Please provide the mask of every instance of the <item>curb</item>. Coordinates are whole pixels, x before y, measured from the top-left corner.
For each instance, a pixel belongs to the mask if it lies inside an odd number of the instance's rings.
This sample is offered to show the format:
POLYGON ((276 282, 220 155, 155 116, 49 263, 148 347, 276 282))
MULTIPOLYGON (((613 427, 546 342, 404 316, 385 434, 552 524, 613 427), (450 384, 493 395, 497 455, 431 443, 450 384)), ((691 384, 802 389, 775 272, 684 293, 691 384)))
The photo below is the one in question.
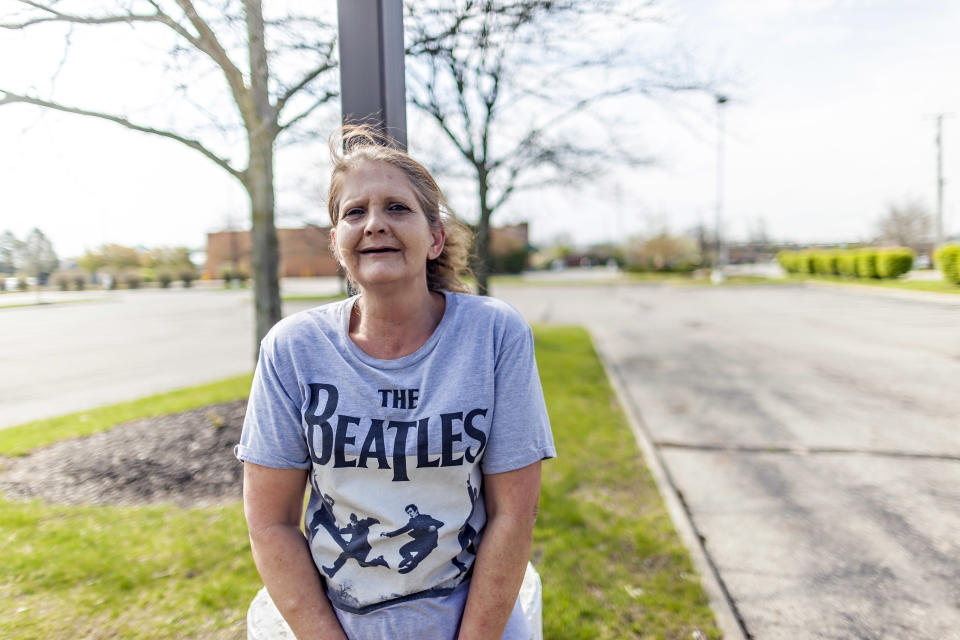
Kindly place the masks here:
POLYGON ((682 498, 666 468, 645 424, 627 392, 618 369, 601 349, 599 343, 591 336, 594 345, 625 415, 648 468, 655 481, 671 519, 684 545, 690 553, 694 565, 701 577, 701 584, 707 594, 710 605, 724 638, 728 640, 747 640, 751 637, 733 602, 704 546, 705 539, 698 531, 682 498))

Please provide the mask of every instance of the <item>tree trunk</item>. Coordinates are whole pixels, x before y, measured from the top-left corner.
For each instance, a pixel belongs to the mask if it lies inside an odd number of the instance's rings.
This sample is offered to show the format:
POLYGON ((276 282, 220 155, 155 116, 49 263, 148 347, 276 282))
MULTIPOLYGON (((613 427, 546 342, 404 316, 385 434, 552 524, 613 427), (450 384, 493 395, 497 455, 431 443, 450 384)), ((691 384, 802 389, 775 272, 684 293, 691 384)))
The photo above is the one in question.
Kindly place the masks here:
POLYGON ((281 317, 281 306, 278 277, 278 245, 274 221, 275 200, 273 164, 275 138, 278 133, 276 111, 270 103, 268 88, 269 71, 261 0, 244 0, 245 8, 250 68, 250 105, 241 105, 249 141, 249 161, 244 182, 251 199, 252 238, 252 262, 254 275, 255 341, 254 350, 255 360, 259 355, 260 342, 269 330, 281 317))
POLYGON ((275 201, 273 167, 273 136, 262 132, 252 132, 250 136, 249 164, 246 175, 245 185, 251 201, 252 233, 252 259, 256 339, 254 355, 259 356, 259 343, 269 330, 281 317, 281 307, 278 278, 278 245, 274 221, 275 201))
POLYGON ((491 271, 490 238, 490 223, 491 211, 487 203, 488 196, 487 173, 482 169, 478 169, 478 176, 480 213, 476 235, 476 254, 477 258, 474 269, 479 295, 489 295, 489 275, 491 271))

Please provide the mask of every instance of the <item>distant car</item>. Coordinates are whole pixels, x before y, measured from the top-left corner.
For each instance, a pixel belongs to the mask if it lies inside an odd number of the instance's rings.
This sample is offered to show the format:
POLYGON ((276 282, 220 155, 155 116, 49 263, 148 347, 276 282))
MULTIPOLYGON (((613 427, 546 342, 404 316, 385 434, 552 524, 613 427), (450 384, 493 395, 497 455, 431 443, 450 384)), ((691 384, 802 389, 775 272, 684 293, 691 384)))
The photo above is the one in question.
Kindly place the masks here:
POLYGON ((919 269, 928 269, 932 267, 932 264, 930 258, 927 254, 920 254, 915 257, 914 263, 914 268, 919 269))

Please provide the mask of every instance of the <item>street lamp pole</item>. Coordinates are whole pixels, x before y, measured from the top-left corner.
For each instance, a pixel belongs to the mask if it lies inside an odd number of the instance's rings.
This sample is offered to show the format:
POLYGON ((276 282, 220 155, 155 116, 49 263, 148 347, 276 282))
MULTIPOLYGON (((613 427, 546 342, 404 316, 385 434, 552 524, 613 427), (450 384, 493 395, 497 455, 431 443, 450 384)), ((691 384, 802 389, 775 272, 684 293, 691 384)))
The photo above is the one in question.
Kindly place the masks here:
POLYGON ((715 229, 717 250, 714 268, 711 274, 711 280, 715 285, 724 282, 724 269, 728 261, 727 247, 724 240, 723 227, 723 171, 724 149, 724 129, 725 105, 729 99, 726 95, 716 94, 715 98, 717 106, 717 157, 716 180, 716 206, 715 229))
POLYGON ((404 74, 404 46, 402 18, 403 7, 402 0, 338 0, 338 16, 342 118, 344 123, 364 123, 377 127, 404 148, 407 144, 406 119, 406 98, 404 74))

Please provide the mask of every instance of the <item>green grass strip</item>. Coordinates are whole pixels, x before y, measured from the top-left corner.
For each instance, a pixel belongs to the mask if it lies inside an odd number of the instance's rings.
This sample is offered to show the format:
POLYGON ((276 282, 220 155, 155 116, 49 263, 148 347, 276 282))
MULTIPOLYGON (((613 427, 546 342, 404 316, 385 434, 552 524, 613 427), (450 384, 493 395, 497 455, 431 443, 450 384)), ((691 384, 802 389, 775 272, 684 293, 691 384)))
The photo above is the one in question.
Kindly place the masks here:
POLYGON ((544 638, 596 640, 617 638, 690 639, 697 630, 707 638, 721 637, 692 563, 672 525, 652 477, 642 463, 632 433, 586 332, 580 328, 538 328, 535 332, 538 362, 559 457, 544 464, 541 506, 535 538, 533 560, 544 581, 544 638))
POLYGON ((960 294, 960 285, 953 284, 942 280, 914 280, 892 279, 849 278, 819 275, 815 276, 803 275, 792 275, 788 280, 792 282, 802 282, 815 281, 848 285, 876 287, 891 289, 898 289, 912 291, 920 291, 955 294, 960 294))
MULTIPOLYGON (((534 560, 544 582, 544 637, 571 639, 646 638, 689 639, 698 630, 709 639, 720 636, 691 563, 672 526, 651 477, 641 463, 631 432, 585 330, 539 327, 535 331, 539 365, 560 458, 545 463, 540 515, 534 546, 534 560)), ((0 637, 53 640, 82 637, 118 637, 135 639, 242 638, 247 606, 260 585, 251 558, 240 505, 187 509, 165 506, 68 506, 0 500, 0 535, 4 552, 0 567, 0 637)), ((249 389, 249 375, 73 416, 58 429, 62 438, 91 432, 78 424, 96 423, 98 431, 132 418, 177 411, 240 397, 249 389)), ((60 423, 40 420, 34 427, 60 423)))
POLYGON ((62 439, 83 436, 106 430, 123 422, 184 411, 216 403, 225 402, 248 396, 253 374, 246 374, 194 387, 185 388, 140 399, 31 422, 0 430, 0 456, 22 456, 34 449, 62 439))

